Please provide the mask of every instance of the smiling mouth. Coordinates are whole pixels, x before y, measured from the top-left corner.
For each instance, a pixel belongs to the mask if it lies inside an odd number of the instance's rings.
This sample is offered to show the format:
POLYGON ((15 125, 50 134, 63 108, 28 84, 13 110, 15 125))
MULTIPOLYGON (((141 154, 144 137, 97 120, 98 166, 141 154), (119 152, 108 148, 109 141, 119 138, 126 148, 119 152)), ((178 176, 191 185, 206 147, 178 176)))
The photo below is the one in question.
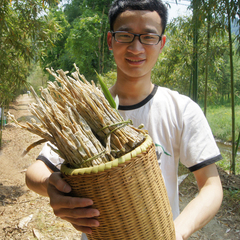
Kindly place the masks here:
POLYGON ((128 59, 127 57, 127 61, 134 63, 140 63, 144 61, 144 59, 137 59, 139 60, 133 59, 128 59))

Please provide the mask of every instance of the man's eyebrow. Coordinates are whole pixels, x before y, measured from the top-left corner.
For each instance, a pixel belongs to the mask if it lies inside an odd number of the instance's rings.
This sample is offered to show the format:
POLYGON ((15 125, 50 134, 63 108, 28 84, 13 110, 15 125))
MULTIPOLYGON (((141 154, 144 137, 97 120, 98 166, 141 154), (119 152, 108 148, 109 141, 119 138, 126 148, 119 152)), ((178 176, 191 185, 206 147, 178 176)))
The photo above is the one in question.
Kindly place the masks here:
POLYGON ((150 28, 146 28, 145 30, 144 28, 144 32, 149 33, 159 34, 157 30, 155 29, 150 28))
POLYGON ((121 26, 121 27, 116 30, 119 31, 124 31, 131 32, 132 29, 126 26, 121 26))
MULTIPOLYGON (((159 34, 157 30, 152 28, 145 28, 142 33, 144 34, 145 33, 150 33, 159 34)), ((122 26, 118 28, 117 31, 124 31, 133 33, 133 32, 132 28, 130 28, 126 26, 122 26)))

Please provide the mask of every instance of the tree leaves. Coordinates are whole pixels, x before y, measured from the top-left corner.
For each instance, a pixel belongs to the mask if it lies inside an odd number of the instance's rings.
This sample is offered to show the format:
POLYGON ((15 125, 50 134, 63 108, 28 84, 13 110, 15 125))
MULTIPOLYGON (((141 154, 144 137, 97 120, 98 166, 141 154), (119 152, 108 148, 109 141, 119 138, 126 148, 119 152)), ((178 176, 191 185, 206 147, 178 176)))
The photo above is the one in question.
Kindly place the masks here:
MULTIPOLYGON (((152 72, 152 78, 153 82, 159 85, 167 87, 189 96, 189 89, 191 86, 191 62, 192 48, 191 17, 179 17, 173 20, 172 20, 167 29, 166 35, 168 40, 152 72)), ((208 101, 209 104, 221 103, 223 98, 227 101, 230 90, 230 83, 229 78, 230 74, 228 56, 229 52, 228 49, 226 31, 222 38, 217 26, 214 31, 216 32, 211 34, 211 38, 209 50, 210 61, 209 62, 208 101)), ((199 40, 199 100, 201 104, 204 99, 204 88, 207 47, 207 26, 205 21, 200 29, 199 40)), ((236 89, 240 90, 240 78, 239 71, 237 67, 240 63, 239 57, 235 56, 234 63, 236 85, 236 89)), ((212 22, 213 27, 215 22, 212 22)))
POLYGON ((0 53, 0 73, 1 71, 0 80, 1 84, 0 91, 0 105, 6 105, 12 100, 14 95, 26 87, 27 81, 28 67, 31 60, 37 60, 39 54, 39 50, 41 50, 47 46, 49 47, 53 44, 55 37, 59 30, 57 23, 49 16, 43 14, 46 9, 47 8, 42 6, 42 0, 16 1, 10 2, 6 0, 3 0, 0 9, 0 40, 1 44, 0 53))
POLYGON ((106 38, 104 38, 108 24, 106 15, 86 8, 84 12, 81 16, 81 18, 77 18, 73 23, 73 27, 70 31, 66 44, 66 50, 71 53, 72 57, 74 58, 77 65, 79 66, 80 72, 83 72, 86 77, 91 79, 95 77, 94 70, 95 68, 100 74, 104 68, 105 61, 109 61, 110 60, 104 57, 108 55, 107 47, 106 38))

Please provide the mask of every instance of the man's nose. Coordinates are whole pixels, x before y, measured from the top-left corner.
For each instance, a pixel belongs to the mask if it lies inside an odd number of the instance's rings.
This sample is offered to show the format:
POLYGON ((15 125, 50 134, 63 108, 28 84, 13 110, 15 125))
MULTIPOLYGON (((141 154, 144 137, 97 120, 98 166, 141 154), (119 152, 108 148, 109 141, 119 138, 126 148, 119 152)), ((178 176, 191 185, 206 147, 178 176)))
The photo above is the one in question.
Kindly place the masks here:
POLYGON ((139 53, 144 51, 144 47, 142 43, 140 41, 139 36, 135 36, 135 37, 132 43, 131 42, 128 48, 129 51, 135 53, 139 53))

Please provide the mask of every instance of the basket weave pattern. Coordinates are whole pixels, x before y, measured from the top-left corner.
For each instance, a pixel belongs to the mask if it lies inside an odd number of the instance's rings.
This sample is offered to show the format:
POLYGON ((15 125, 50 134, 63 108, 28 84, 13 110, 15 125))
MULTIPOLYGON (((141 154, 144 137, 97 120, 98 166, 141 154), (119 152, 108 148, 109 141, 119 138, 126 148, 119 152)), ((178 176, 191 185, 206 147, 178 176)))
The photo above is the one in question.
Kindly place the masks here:
POLYGON ((175 239, 175 233, 171 210, 165 186, 156 157, 155 148, 153 142, 147 149, 147 151, 138 155, 130 160, 116 167, 101 172, 81 175, 67 175, 62 173, 65 180, 71 185, 72 189, 71 195, 75 196, 84 197, 92 199, 94 203, 93 208, 100 210, 100 216, 97 218, 100 223, 100 227, 93 228, 93 233, 87 236, 89 240, 145 240, 171 240, 175 239))

